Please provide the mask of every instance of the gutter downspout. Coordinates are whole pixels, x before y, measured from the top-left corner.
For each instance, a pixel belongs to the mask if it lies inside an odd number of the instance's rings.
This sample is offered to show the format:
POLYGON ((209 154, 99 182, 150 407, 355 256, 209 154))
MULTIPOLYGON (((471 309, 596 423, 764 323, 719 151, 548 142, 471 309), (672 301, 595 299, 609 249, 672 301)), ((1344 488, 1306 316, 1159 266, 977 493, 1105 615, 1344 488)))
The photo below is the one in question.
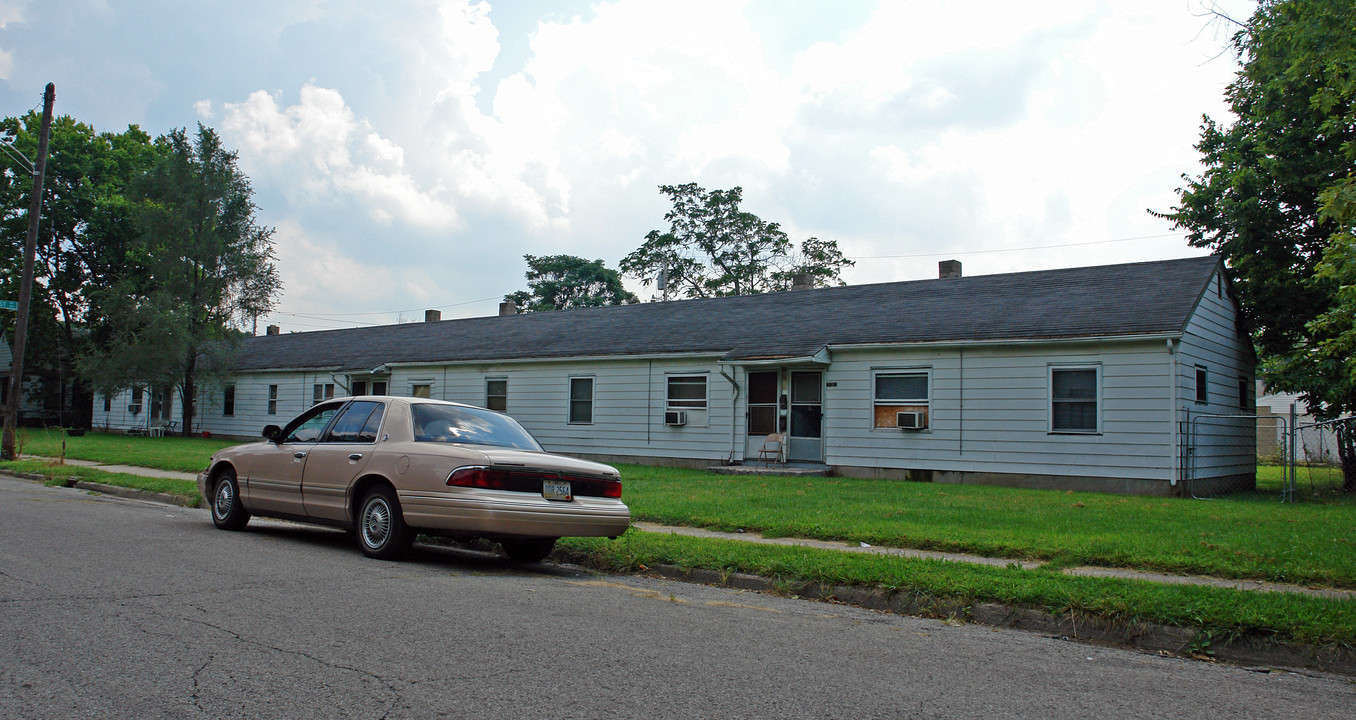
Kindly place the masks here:
POLYGON ((1171 444, 1173 456, 1173 470, 1169 485, 1175 488, 1178 484, 1181 472, 1182 451, 1178 416, 1177 359, 1173 342, 1170 337, 1166 342, 1167 351, 1170 357, 1170 376, 1169 374, 1171 405, 1170 414, 1171 444))
POLYGON ((731 448, 729 456, 729 464, 734 465, 737 443, 737 428, 736 415, 738 399, 740 394, 740 388, 734 378, 726 374, 724 367, 718 367, 720 375, 732 384, 733 392, 731 402, 731 448))

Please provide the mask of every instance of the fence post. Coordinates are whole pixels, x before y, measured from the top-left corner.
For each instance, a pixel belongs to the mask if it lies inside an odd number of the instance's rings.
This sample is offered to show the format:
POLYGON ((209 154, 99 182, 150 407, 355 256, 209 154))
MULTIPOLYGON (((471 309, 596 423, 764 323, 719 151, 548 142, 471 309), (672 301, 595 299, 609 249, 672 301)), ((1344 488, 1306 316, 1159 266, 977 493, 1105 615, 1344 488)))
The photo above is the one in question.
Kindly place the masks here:
POLYGON ((1283 483, 1282 502, 1293 502, 1297 475, 1297 453, 1298 447, 1297 440, 1298 436, 1297 405, 1292 402, 1289 408, 1289 417, 1287 450, 1289 459, 1287 477, 1283 483))

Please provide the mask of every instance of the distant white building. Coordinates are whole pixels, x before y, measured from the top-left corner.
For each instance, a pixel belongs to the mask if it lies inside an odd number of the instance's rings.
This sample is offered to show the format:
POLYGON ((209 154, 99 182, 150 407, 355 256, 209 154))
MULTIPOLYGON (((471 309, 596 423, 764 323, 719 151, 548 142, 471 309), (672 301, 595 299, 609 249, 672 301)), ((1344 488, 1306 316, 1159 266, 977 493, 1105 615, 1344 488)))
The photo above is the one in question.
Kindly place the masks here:
MULTIPOLYGON (((1192 417, 1252 414, 1255 358, 1219 260, 1206 258, 969 277, 958 276, 926 280, 443 321, 380 327, 256 336, 239 347, 233 381, 203 389, 195 430, 250 439, 324 398, 360 394, 429 396, 481 405, 513 414, 548 450, 605 460, 694 465, 737 463, 756 457, 769 433, 786 434, 785 461, 830 467, 843 475, 1163 494, 1174 493, 1191 472, 1194 487, 1253 482, 1257 439, 1252 421, 1230 422, 1189 450, 1186 436, 1192 417)), ((145 389, 95 401, 95 426, 120 430, 178 416, 175 397, 163 390, 145 389)))

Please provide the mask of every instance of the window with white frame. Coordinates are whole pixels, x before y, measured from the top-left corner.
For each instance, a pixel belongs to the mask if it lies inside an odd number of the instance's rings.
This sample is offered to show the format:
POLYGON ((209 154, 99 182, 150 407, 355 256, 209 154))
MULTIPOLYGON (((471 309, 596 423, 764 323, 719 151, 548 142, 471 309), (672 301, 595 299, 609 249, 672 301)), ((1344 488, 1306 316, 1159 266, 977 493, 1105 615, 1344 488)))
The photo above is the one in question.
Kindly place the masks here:
POLYGON ((1255 410, 1255 405, 1251 402, 1250 391, 1251 384, 1246 377, 1238 377, 1238 384, 1239 406, 1241 410, 1248 411, 1255 410))
POLYGON ((313 403, 319 403, 323 401, 334 397, 334 383, 317 383, 313 385, 313 403))
POLYGON ((578 424, 591 424, 593 420, 593 407, 594 377, 570 377, 569 382, 569 399, 568 422, 578 424))
POLYGON ((1100 386, 1098 365, 1077 367, 1050 367, 1050 431, 1056 433, 1099 433, 1100 386))
POLYGON ((507 412, 507 384, 508 382, 506 378, 486 378, 485 407, 488 409, 500 412, 507 412))
POLYGON ((138 414, 142 411, 143 403, 143 389, 139 387, 133 387, 131 391, 131 401, 128 408, 128 412, 134 414, 138 414))
POLYGON ((277 414, 278 385, 274 384, 268 386, 267 414, 272 415, 277 414))
POLYGON ((672 375, 667 377, 666 404, 666 409, 677 410, 707 410, 707 375, 672 375))
POLYGON ((924 429, 930 427, 930 371, 925 369, 895 370, 878 370, 873 373, 873 428, 882 429, 904 428, 909 429, 924 429))
POLYGON ((1195 365, 1195 402, 1198 404, 1208 404, 1209 399, 1208 386, 1208 371, 1205 366, 1195 365))

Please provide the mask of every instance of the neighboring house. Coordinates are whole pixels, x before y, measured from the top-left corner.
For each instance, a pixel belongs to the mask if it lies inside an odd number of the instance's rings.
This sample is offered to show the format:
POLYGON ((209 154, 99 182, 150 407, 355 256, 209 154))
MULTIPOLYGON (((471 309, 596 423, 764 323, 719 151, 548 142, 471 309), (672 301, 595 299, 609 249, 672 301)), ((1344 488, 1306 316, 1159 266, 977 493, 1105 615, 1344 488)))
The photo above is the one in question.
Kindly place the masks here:
MULTIPOLYGON (((1255 357, 1218 259, 1210 257, 962 278, 952 262, 957 276, 915 281, 267 336, 248 338, 237 353, 235 381, 203 390, 198 428, 220 435, 257 437, 264 423, 282 423, 318 400, 352 393, 440 397, 506 411, 524 424, 548 450, 613 461, 705 465, 755 458, 769 433, 787 432, 786 461, 828 466, 844 475, 1169 494, 1191 473, 1197 489, 1213 480, 1251 483, 1255 472, 1255 424, 1241 421, 1188 451, 1185 435, 1190 416, 1251 414, 1255 357)), ((95 409, 95 426, 127 427, 132 398, 126 393, 95 409)))
POLYGON ((1295 406, 1295 424, 1299 431, 1295 448, 1297 462, 1308 464, 1336 464, 1338 460, 1336 433, 1329 424, 1323 423, 1308 412, 1299 394, 1269 392, 1260 378, 1257 382, 1257 412, 1258 416, 1257 449, 1259 459, 1274 462, 1285 456, 1286 431, 1289 427, 1291 406, 1295 406))
MULTIPOLYGON (((23 382, 23 389, 18 410, 18 421, 20 425, 31 424, 57 424, 60 420, 60 395, 55 396, 50 391, 53 383, 27 368, 23 382)), ((10 376, 13 365, 13 350, 6 333, 0 331, 0 409, 6 406, 10 389, 10 376)))

